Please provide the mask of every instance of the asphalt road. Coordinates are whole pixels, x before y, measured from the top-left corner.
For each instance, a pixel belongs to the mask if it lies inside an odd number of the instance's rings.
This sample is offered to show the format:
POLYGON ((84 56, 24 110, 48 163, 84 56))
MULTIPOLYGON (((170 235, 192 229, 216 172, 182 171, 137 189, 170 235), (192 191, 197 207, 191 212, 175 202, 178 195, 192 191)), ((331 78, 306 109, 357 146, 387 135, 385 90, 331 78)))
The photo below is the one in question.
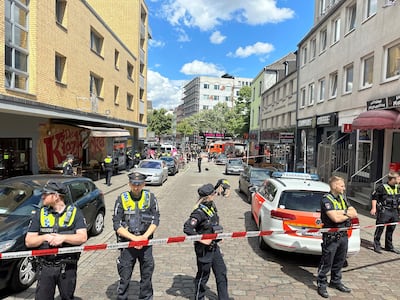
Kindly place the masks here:
MULTIPOLYGON (((229 291, 232 298, 237 300, 260 299, 320 299, 316 291, 316 272, 320 257, 307 255, 299 255, 274 251, 260 251, 256 238, 237 238, 223 241, 221 247, 228 269, 229 291)), ((245 197, 237 192, 238 176, 223 176, 224 166, 218 166, 207 162, 203 162, 203 172, 198 173, 196 162, 192 162, 175 176, 170 176, 162 187, 147 187, 156 194, 159 202, 161 217, 160 225, 155 235, 156 239, 183 235, 183 224, 188 217, 197 199, 197 188, 204 183, 214 183, 221 178, 227 178, 233 187, 230 199, 219 197, 216 201, 220 216, 220 220, 225 232, 246 231, 257 230, 250 213, 250 205, 244 201, 245 197), (205 171, 206 166, 210 171, 205 171)), ((350 295, 328 288, 331 299, 400 299, 400 286, 398 282, 398 272, 400 268, 400 256, 393 253, 376 254, 372 249, 373 227, 367 227, 376 223, 367 212, 359 212, 361 227, 361 250, 359 254, 348 259, 349 266, 343 269, 343 282, 354 290, 350 295)), ((155 245, 153 249, 156 267, 153 277, 154 299, 193 299, 194 288, 193 284, 196 268, 193 246, 190 242, 164 245, 155 245)), ((116 299, 116 292, 118 277, 116 266, 117 250, 83 252, 79 263, 78 280, 75 296, 79 299, 116 299)), ((116 197, 127 188, 127 173, 122 173, 112 178, 112 187, 104 185, 103 180, 96 183, 105 193, 107 209, 105 231, 100 235, 89 239, 87 244, 116 243, 115 235, 112 229, 111 219, 113 207, 116 197)), ((34 299, 35 284, 26 291, 13 295, 3 290, 0 297, 7 299, 34 299)), ((140 279, 138 264, 134 271, 130 287, 130 299, 137 299, 140 279)), ((207 293, 208 299, 217 299, 214 277, 211 275, 208 285, 210 289, 207 293)), ((399 229, 394 234, 394 244, 400 248, 399 229)))

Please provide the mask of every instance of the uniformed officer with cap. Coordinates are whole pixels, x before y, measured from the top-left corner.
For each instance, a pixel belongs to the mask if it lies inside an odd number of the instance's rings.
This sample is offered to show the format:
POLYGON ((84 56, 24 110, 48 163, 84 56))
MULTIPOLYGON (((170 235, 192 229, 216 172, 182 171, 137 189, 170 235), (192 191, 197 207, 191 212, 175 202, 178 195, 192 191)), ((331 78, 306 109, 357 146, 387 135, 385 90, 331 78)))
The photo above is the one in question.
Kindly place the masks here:
MULTIPOLYGON (((202 240, 194 242, 198 270, 195 279, 195 299, 200 300, 205 299, 206 285, 212 268, 215 276, 217 287, 218 299, 223 300, 229 299, 228 290, 227 269, 218 244, 219 240, 202 240)), ((196 235, 214 233, 222 233, 223 229, 219 224, 219 217, 217 213, 217 209, 213 200, 216 194, 213 184, 205 184, 198 189, 199 200, 189 218, 184 225, 184 233, 188 235, 196 235)))
MULTIPOLYGON (((44 187, 42 197, 43 203, 43 207, 34 213, 25 240, 27 248, 35 248, 44 249, 66 247, 81 245, 87 241, 87 228, 85 220, 80 210, 76 207, 72 205, 66 205, 64 201, 65 194, 69 191, 63 183, 54 181, 48 181, 44 187)), ((79 257, 79 253, 69 253, 63 254, 43 256, 38 259, 39 266, 38 281, 35 295, 35 299, 39 300, 54 299, 55 289, 58 285, 61 299, 66 300, 74 299, 74 294, 76 286, 77 270, 77 265, 79 257)))
POLYGON ((103 162, 104 167, 106 174, 106 182, 107 186, 110 186, 111 184, 111 179, 113 171, 113 160, 111 155, 107 155, 103 162))
POLYGON ((74 175, 73 167, 72 162, 73 164, 74 156, 72 154, 68 154, 65 161, 64 160, 63 167, 63 175, 74 175))
POLYGON ((225 197, 229 197, 230 195, 230 185, 228 180, 226 179, 219 179, 214 187, 214 189, 217 193, 217 195, 221 195, 225 197))
MULTIPOLYGON (((115 203, 113 219, 113 226, 118 238, 119 242, 130 241, 144 241, 152 238, 155 231, 159 224, 160 217, 158 203, 154 194, 147 190, 144 190, 146 176, 138 172, 133 172, 128 175, 129 179, 129 185, 131 190, 123 193, 118 197, 115 203)), ((128 299, 128 290, 134 266, 137 260, 140 262, 140 286, 139 299, 153 299, 152 275, 154 270, 154 261, 152 251, 152 246, 134 246, 136 247, 120 249, 120 255, 117 261, 117 267, 120 278, 117 291, 118 295, 117 299, 128 299)))

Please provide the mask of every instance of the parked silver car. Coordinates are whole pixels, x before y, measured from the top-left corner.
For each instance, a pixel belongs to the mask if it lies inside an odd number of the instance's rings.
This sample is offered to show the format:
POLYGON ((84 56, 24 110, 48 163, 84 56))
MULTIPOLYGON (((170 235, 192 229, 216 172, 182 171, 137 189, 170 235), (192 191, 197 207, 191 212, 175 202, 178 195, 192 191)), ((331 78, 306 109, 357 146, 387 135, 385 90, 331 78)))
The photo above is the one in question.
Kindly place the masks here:
POLYGON ((140 172, 141 173, 147 176, 146 179, 146 184, 159 185, 161 185, 167 180, 168 176, 168 168, 165 162, 166 161, 161 160, 149 159, 145 159, 140 161, 139 165, 136 165, 134 171, 140 172))
POLYGON ((239 175, 240 173, 244 171, 244 167, 243 160, 240 158, 231 158, 230 160, 229 158, 225 166, 225 173, 226 175, 233 174, 239 175))

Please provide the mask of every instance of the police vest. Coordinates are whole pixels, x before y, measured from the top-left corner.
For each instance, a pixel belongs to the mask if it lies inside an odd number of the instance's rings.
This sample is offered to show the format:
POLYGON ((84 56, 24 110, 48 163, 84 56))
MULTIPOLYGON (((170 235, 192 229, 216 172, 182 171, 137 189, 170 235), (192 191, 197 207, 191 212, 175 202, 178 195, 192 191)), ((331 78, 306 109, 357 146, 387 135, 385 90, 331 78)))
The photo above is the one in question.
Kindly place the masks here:
POLYGON ((104 161, 106 164, 110 164, 112 162, 112 158, 108 157, 107 156, 104 160, 104 161))
POLYGON ((63 166, 63 168, 67 166, 68 162, 69 161, 64 161, 63 166))
POLYGON ((155 217, 149 213, 151 194, 149 191, 143 189, 141 197, 139 201, 134 201, 131 196, 129 192, 125 192, 121 194, 121 199, 122 205, 124 212, 124 218, 129 231, 130 232, 136 235, 140 235, 144 233, 148 228, 153 221, 155 217))
POLYGON ((41 208, 40 213, 40 227, 39 234, 58 233, 62 234, 75 233, 72 229, 76 214, 77 209, 75 206, 69 205, 66 209, 62 215, 55 215, 50 212, 48 207, 41 208))
POLYGON ((203 204, 199 204, 198 210, 200 210, 206 214, 207 218, 207 220, 198 231, 199 234, 216 233, 221 233, 219 232, 215 232, 215 228, 219 227, 219 218, 216 211, 212 205, 210 208, 203 204))
POLYGON ((330 194, 327 194, 326 196, 330 201, 333 205, 336 211, 337 210, 343 210, 347 208, 346 201, 345 203, 344 199, 342 195, 339 195, 340 202, 330 194))
POLYGON ((384 188, 387 195, 387 196, 384 202, 384 205, 387 206, 395 208, 397 208, 397 207, 399 203, 399 197, 398 188, 396 184, 394 188, 394 189, 388 184, 383 184, 384 188))

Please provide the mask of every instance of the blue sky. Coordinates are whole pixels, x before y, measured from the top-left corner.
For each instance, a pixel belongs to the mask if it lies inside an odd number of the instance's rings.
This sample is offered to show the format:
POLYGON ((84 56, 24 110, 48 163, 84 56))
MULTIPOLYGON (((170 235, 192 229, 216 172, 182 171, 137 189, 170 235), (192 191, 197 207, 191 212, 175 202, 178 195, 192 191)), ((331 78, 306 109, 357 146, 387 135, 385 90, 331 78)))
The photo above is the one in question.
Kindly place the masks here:
POLYGON ((149 23, 152 33, 152 39, 149 43, 148 54, 148 99, 153 101, 153 108, 160 108, 173 109, 182 103, 182 87, 189 81, 198 76, 214 76, 218 77, 225 73, 238 77, 254 78, 263 67, 272 63, 289 53, 297 50, 297 44, 313 26, 314 0, 160 0, 146 0, 149 11, 149 23))

